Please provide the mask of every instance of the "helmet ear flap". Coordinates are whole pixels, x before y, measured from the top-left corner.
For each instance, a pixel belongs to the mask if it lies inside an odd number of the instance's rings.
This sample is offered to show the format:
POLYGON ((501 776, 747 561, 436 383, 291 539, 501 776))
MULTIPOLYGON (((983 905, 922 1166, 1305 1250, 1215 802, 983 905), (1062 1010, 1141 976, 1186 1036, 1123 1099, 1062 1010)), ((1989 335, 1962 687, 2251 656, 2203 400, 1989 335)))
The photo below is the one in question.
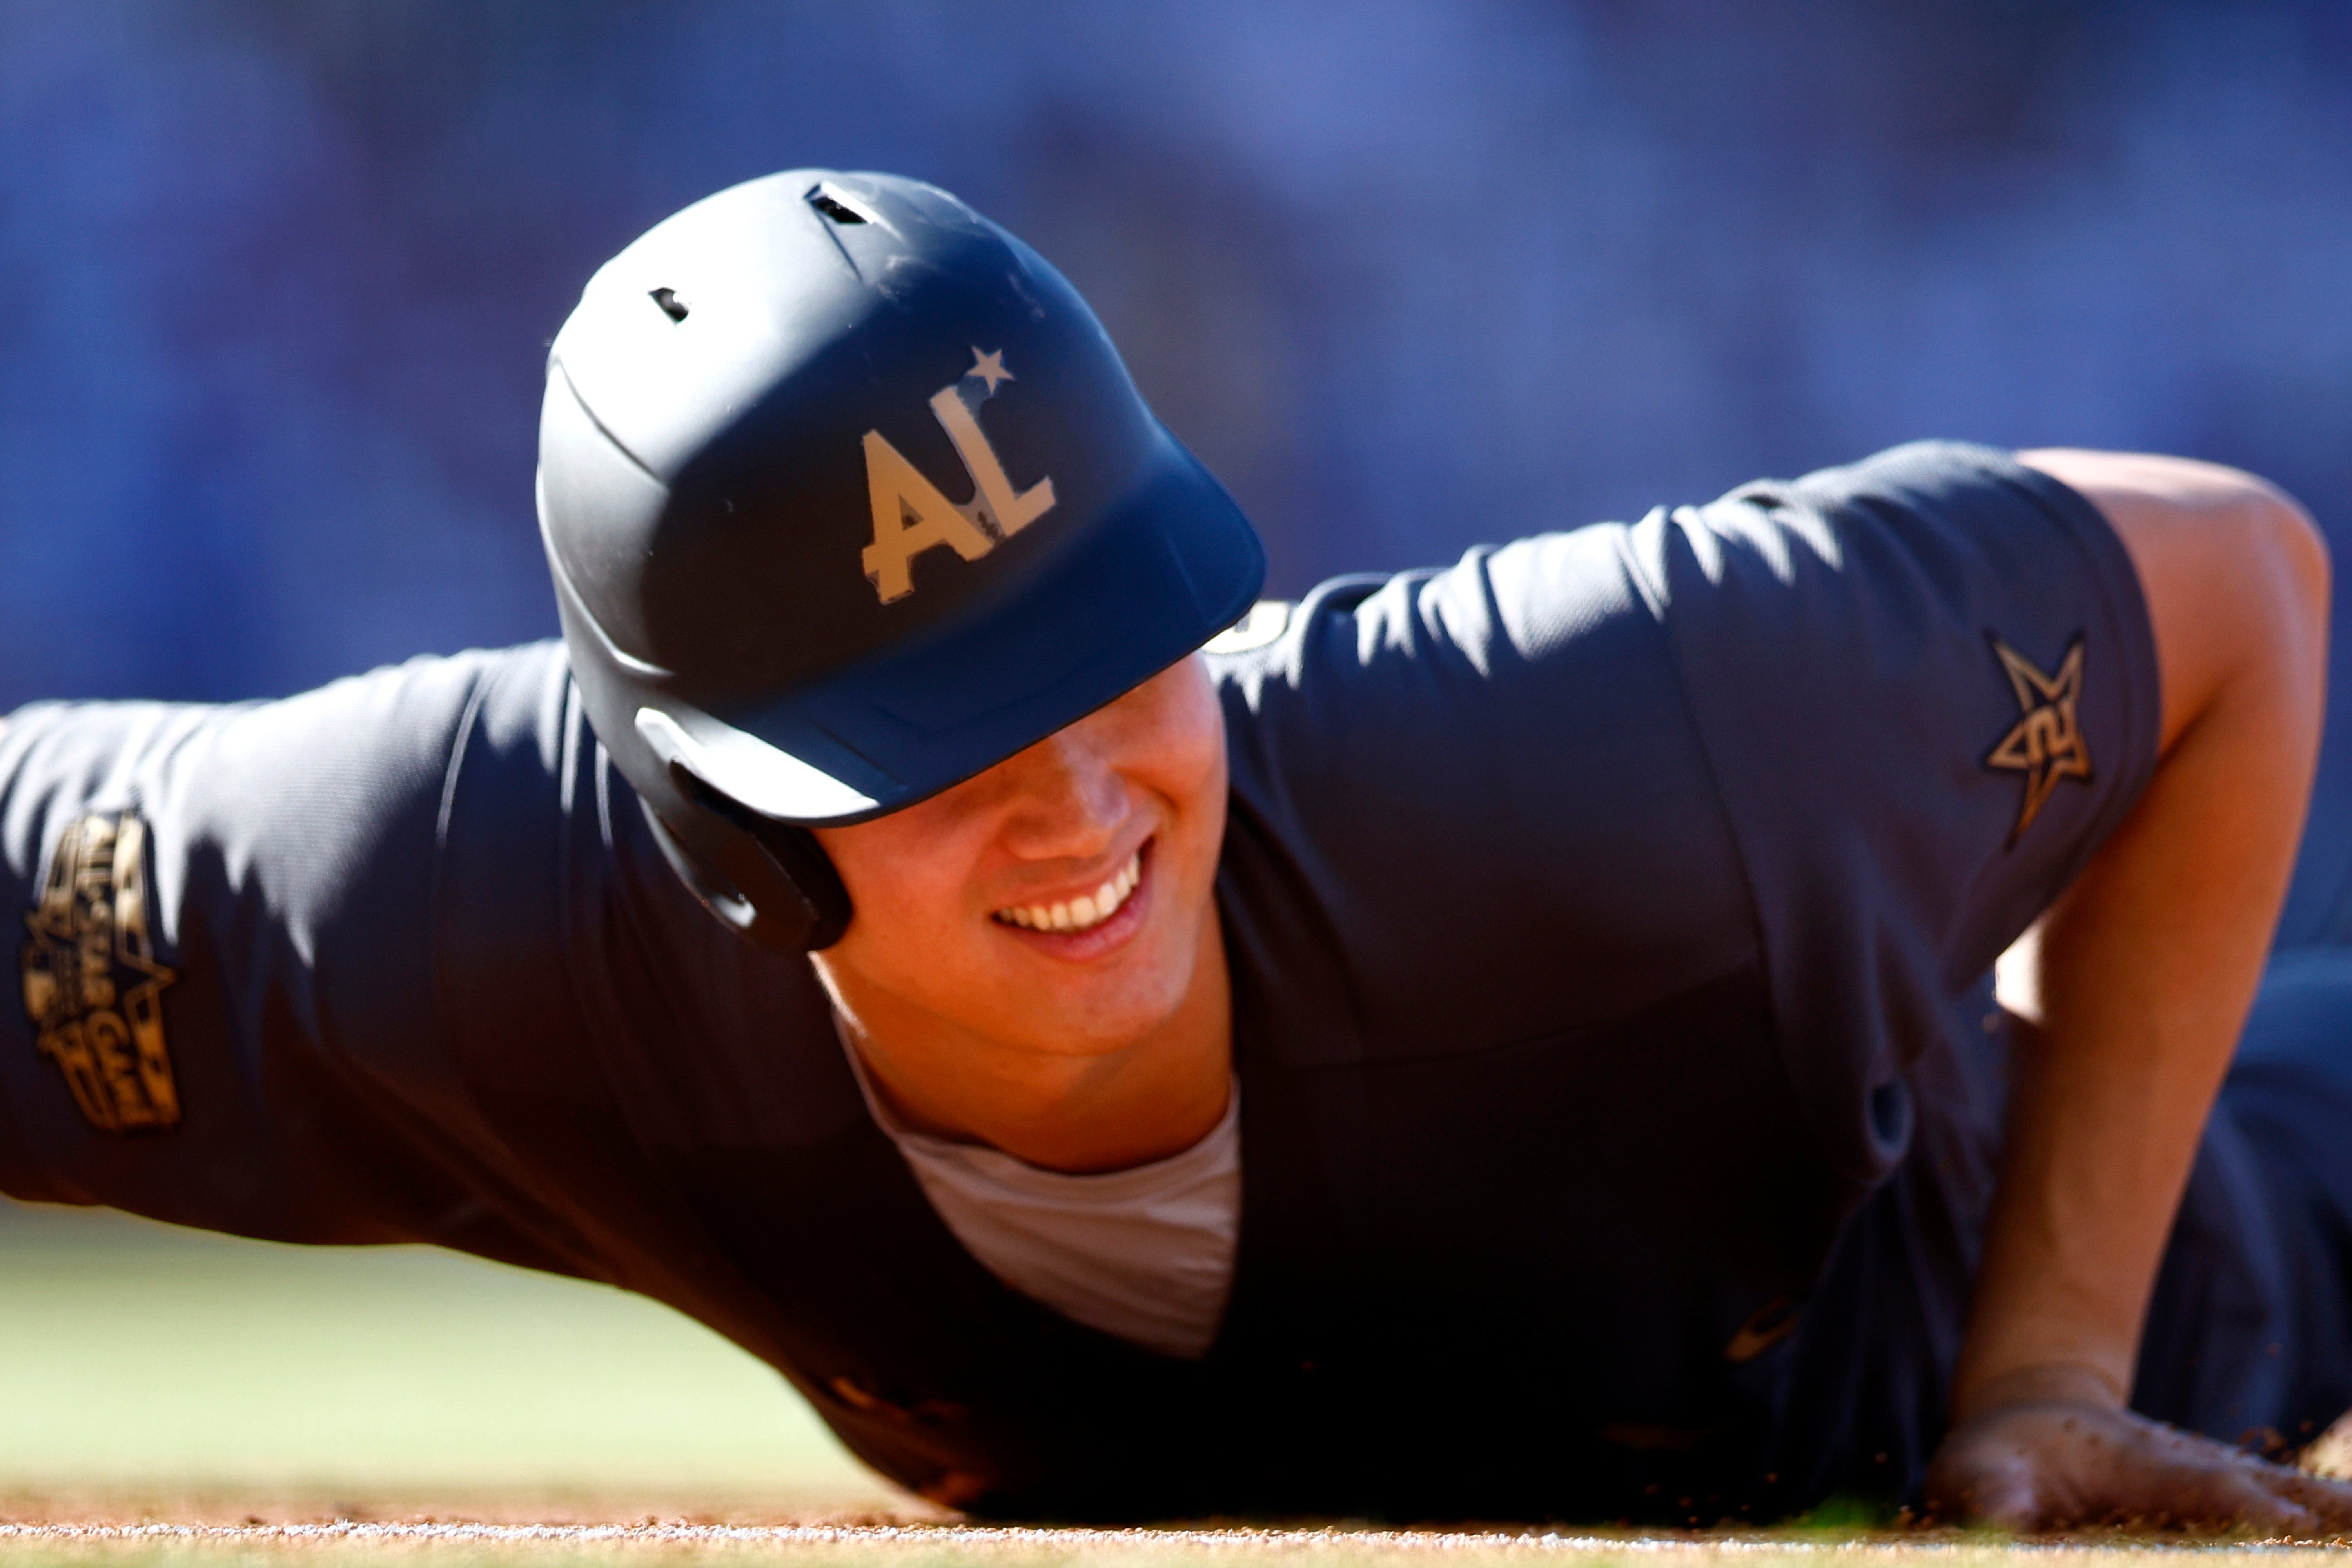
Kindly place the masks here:
POLYGON ((715 790, 685 767, 672 763, 669 780, 688 805, 683 812, 646 809, 667 858, 712 914, 755 943, 791 954, 821 950, 839 941, 853 912, 845 889, 831 862, 807 828, 766 818, 715 790))

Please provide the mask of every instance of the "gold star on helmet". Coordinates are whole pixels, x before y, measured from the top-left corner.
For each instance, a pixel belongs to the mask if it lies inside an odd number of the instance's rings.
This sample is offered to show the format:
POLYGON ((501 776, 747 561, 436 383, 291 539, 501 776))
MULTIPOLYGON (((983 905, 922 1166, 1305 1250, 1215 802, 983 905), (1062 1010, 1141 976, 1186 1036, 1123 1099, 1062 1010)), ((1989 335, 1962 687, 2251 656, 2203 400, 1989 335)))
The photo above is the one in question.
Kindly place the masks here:
POLYGON ((1001 381, 1018 379, 1003 364, 1003 350, 983 353, 975 345, 971 350, 974 356, 974 365, 965 373, 966 378, 976 377, 982 379, 986 385, 986 395, 992 396, 1001 381))
POLYGON ((2061 779, 2074 778, 2087 784, 2093 777, 2092 761, 2077 718, 2084 658, 2084 640, 2078 635, 2070 646, 2054 674, 2044 674, 2033 662, 1995 637, 1991 645, 2011 683, 2021 710, 2020 719, 1983 760, 1988 768, 2023 773, 2025 788, 2020 814, 2007 841, 2012 846, 2026 833, 2061 779))

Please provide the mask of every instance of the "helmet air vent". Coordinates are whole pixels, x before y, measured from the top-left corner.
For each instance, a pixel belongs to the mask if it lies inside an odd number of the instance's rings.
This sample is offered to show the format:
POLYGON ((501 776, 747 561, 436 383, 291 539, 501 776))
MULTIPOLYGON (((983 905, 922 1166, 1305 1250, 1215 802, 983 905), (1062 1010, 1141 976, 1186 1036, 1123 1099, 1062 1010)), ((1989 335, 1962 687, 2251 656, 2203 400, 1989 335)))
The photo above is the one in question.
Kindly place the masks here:
POLYGON ((649 296, 672 321, 683 321, 689 313, 688 303, 673 289, 664 287, 651 290, 649 296))
POLYGON ((866 216, 849 205, 826 186, 821 185, 807 195, 809 204, 836 225, 847 226, 866 224, 869 220, 866 216))

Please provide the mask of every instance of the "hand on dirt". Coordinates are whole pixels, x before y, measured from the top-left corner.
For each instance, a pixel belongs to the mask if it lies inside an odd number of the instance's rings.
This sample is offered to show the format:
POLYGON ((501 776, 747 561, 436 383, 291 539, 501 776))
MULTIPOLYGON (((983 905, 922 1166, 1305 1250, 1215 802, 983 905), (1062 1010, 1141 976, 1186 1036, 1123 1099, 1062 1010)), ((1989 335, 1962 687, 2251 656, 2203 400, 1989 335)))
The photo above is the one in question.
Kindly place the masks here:
POLYGON ((2236 1448, 2124 1412, 2069 1402, 2000 1405, 1954 1427, 1939 1448, 1926 1478, 1926 1500, 1936 1518, 1949 1523, 1988 1523, 2021 1531, 2096 1528, 2233 1531, 2307 1538, 2352 1531, 2352 1486, 2263 1461, 2236 1448))

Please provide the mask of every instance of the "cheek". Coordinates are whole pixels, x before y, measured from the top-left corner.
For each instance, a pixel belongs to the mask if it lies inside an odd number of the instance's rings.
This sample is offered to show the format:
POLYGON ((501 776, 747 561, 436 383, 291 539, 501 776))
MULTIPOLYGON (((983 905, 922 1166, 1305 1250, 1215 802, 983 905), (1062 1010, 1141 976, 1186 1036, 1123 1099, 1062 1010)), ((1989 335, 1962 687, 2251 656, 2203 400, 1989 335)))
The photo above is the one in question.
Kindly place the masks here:
POLYGON ((1225 811, 1228 777, 1222 717, 1211 699, 1204 699, 1209 709, 1202 722, 1190 731, 1191 743, 1181 751, 1170 793, 1185 816, 1194 821, 1213 841, 1221 838, 1225 811))
POLYGON ((837 960, 873 974, 918 967, 968 923, 964 883, 948 868, 959 862, 951 847, 940 845, 934 834, 908 831, 925 825, 894 818, 850 829, 817 829, 819 842, 831 858, 849 894, 854 914, 849 928, 833 952, 837 960))
POLYGON ((866 879, 870 891, 862 898, 852 885, 853 905, 861 911, 870 909, 875 918, 868 926, 922 935, 927 941, 944 929, 962 922, 963 909, 960 888, 952 882, 924 875, 922 861, 914 860, 893 867, 885 877, 866 879))
POLYGON ((1171 668, 1147 689, 1158 700, 1138 716, 1134 744, 1129 754, 1127 772, 1137 784, 1167 798, 1187 816, 1211 816, 1222 821, 1226 769, 1223 712, 1213 689, 1197 659, 1171 668))

